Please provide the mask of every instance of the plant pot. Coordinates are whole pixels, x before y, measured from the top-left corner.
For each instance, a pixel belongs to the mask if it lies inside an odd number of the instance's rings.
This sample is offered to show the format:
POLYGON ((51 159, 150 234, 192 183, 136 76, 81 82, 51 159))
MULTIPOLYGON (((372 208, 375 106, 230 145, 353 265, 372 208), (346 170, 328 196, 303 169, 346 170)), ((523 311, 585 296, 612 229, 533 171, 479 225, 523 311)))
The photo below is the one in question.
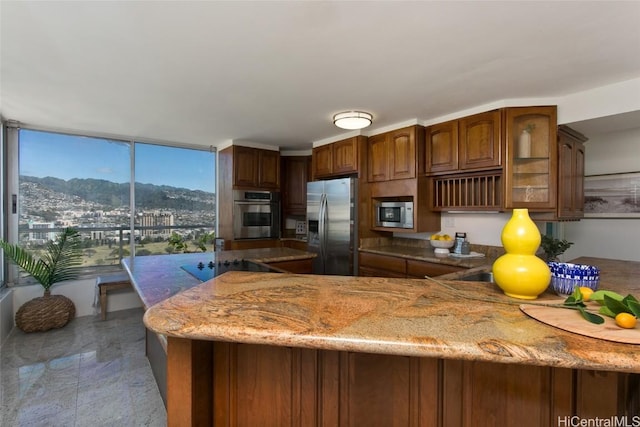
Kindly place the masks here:
POLYGON ((35 298, 23 304, 18 310, 15 316, 16 326, 25 333, 46 331, 51 329, 64 327, 68 323, 75 317, 75 307, 72 301, 68 298, 62 295, 51 295, 49 291, 45 291, 44 296, 35 298))

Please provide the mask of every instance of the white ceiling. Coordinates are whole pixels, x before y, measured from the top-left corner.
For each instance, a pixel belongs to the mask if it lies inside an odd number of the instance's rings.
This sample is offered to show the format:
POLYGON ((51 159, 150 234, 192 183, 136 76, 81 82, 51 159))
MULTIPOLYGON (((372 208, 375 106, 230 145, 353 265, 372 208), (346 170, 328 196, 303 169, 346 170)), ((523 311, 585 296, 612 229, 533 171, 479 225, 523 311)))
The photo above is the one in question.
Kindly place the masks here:
POLYGON ((209 146, 232 140, 242 140, 289 149, 309 149, 313 142, 342 135, 331 120, 333 114, 346 109, 361 109, 374 114, 374 128, 414 120, 418 123, 499 100, 561 96, 640 77, 640 1, 567 2, 412 2, 396 1, 252 2, 186 1, 38 2, 1 0, 0 5, 1 42, 0 115, 32 126, 209 146))

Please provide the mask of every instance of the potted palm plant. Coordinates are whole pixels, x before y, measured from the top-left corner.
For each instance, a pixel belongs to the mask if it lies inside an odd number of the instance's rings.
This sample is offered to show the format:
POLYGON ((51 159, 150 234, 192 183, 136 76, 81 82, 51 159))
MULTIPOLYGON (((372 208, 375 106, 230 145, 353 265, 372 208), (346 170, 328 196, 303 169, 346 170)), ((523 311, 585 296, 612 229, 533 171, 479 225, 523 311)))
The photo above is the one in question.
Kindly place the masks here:
POLYGON ((19 308, 15 316, 16 326, 24 332, 32 332, 43 331, 64 326, 75 317, 75 306, 70 299, 62 295, 51 295, 51 289, 56 283, 76 278, 79 272, 77 268, 81 263, 82 254, 80 233, 72 228, 65 228, 53 241, 49 241, 43 255, 39 258, 20 246, 0 240, 0 245, 7 257, 29 274, 44 288, 44 294, 25 303, 19 308))

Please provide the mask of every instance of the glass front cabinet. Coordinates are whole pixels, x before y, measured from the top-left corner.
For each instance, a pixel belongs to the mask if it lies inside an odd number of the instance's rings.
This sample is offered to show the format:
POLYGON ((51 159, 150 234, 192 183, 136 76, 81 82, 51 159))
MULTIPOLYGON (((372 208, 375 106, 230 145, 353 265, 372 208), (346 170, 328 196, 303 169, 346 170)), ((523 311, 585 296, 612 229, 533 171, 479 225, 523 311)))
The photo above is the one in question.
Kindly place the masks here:
POLYGON ((557 209, 557 109, 554 105, 540 107, 517 107, 505 109, 506 160, 505 169, 505 209, 522 208, 527 208, 533 211, 549 211, 557 209))

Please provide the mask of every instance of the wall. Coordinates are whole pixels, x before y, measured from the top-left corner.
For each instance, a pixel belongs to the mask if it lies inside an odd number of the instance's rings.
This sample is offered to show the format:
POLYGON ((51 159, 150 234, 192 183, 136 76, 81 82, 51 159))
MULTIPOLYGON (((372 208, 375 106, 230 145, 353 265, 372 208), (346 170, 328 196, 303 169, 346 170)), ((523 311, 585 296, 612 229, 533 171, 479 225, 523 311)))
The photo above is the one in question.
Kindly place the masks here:
MULTIPOLYGON (((66 296, 74 302, 76 310, 76 317, 91 315, 97 315, 99 312, 99 307, 93 307, 95 296, 95 279, 86 279, 66 282, 56 285, 52 288, 52 294, 61 294, 66 296)), ((109 293, 108 300, 108 307, 107 312, 122 310, 132 308, 141 307, 140 299, 134 291, 123 290, 109 293)), ((26 286, 16 286, 12 288, 13 292, 13 315, 19 309, 21 305, 33 298, 39 297, 43 295, 43 288, 39 285, 30 285, 26 286)))
POLYGON ((14 325, 13 316, 14 313, 13 308, 13 297, 11 289, 4 288, 0 290, 0 347, 4 341, 7 337, 11 331, 14 325))
MULTIPOLYGON (((582 256, 592 256, 623 260, 640 261, 640 219, 584 219, 578 222, 559 225, 560 235, 575 244, 565 253, 565 259, 570 259, 582 256)), ((586 175, 617 173, 640 172, 640 126, 639 128, 605 134, 587 135, 589 139, 585 145, 586 165, 585 164, 586 175)))

